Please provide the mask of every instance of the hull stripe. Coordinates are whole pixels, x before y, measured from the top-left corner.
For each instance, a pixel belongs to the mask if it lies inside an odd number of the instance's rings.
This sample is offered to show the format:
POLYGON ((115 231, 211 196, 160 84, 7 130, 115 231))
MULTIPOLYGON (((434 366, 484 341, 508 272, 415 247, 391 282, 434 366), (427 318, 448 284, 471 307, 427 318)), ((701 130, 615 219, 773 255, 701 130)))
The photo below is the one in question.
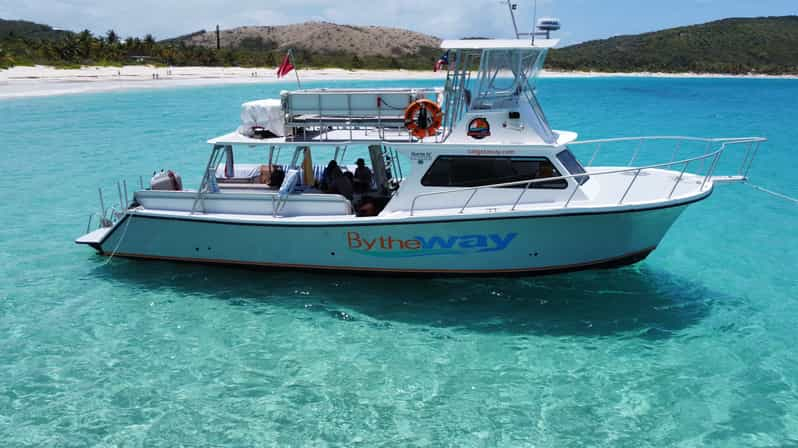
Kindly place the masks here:
MULTIPOLYGON (((379 273, 392 274, 431 274, 454 275, 466 274, 471 275, 520 274, 546 274, 568 272, 606 267, 617 267, 634 263, 644 260, 657 246, 636 252, 615 257, 584 263, 535 268, 499 269, 486 270, 414 269, 398 269, 367 267, 341 267, 321 265, 291 264, 214 259, 162 256, 158 256, 128 253, 115 253, 114 257, 196 263, 246 266, 282 269, 293 269, 327 271, 379 273)), ((109 257, 108 253, 101 254, 109 257)))
MULTIPOLYGON (((709 190, 707 194, 692 200, 655 207, 607 211, 581 212, 558 214, 490 217, 440 220, 419 220, 380 222, 371 221, 342 223, 338 224, 330 223, 313 223, 291 224, 268 222, 264 223, 224 221, 208 219, 194 219, 182 217, 135 214, 127 214, 115 225, 114 229, 106 234, 98 244, 102 245, 120 227, 123 222, 131 217, 141 219, 168 220, 210 224, 218 224, 238 226, 285 227, 295 228, 310 227, 357 227, 403 225, 414 225, 448 223, 460 223, 495 220, 539 219, 550 218, 565 218, 577 216, 592 216, 613 214, 646 212, 686 206, 703 200, 709 197, 713 191, 709 190)), ((365 220, 369 218, 358 218, 365 220)))

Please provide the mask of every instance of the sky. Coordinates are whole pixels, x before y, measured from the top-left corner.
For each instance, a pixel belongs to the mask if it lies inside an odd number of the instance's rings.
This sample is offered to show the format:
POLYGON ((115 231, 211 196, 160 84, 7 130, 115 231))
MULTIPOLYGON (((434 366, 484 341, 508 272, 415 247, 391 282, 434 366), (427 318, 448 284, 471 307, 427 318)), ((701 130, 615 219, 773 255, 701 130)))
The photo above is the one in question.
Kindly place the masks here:
MULTIPOLYGON (((150 33, 160 40, 204 29, 211 31, 218 23, 223 29, 246 25, 275 25, 297 23, 313 20, 355 25, 379 25, 410 29, 445 38, 475 37, 512 37, 512 27, 505 2, 498 0, 450 0, 436 2, 429 0, 255 0, 68 0, 0 0, 0 18, 28 20, 74 31, 88 29, 98 35, 112 29, 122 36, 141 36, 150 33)), ((565 45, 622 34, 633 34, 730 17, 748 17, 798 14, 798 0, 538 0, 538 15, 559 17, 564 28, 557 35, 565 45)), ((518 14, 521 28, 531 28, 534 0, 515 0, 518 4, 518 14)))

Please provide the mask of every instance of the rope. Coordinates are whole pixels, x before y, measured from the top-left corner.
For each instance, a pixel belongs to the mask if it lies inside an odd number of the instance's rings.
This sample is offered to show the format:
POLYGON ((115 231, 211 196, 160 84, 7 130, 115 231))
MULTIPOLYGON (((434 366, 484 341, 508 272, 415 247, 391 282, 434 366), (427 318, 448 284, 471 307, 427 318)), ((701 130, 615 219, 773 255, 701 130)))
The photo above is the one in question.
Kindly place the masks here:
POLYGON ((750 183, 751 182, 746 182, 746 184, 753 188, 757 190, 781 199, 793 202, 793 203, 798 204, 798 198, 796 198, 761 187, 750 183))
POLYGON ((129 226, 130 222, 133 218, 133 215, 129 215, 127 219, 122 233, 115 247, 103 265, 104 266, 110 263, 115 255, 121 244, 125 236, 129 226))
POLYGON ((403 107, 397 107, 390 104, 383 99, 385 98, 380 97, 380 102, 385 105, 386 105, 388 109, 398 110, 402 110, 406 109, 407 106, 403 107))

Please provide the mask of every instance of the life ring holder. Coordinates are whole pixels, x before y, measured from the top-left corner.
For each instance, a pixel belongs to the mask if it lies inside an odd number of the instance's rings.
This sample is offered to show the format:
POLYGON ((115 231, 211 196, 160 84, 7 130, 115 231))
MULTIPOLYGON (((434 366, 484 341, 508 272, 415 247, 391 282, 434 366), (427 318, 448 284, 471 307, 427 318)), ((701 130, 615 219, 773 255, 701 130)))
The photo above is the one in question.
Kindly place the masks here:
POLYGON ((441 127, 443 119, 443 113, 439 104, 429 99, 419 99, 410 104, 405 110, 404 115, 404 124, 408 131, 415 137, 419 139, 436 135, 439 128, 441 127), (422 114, 427 117, 422 119, 422 114))

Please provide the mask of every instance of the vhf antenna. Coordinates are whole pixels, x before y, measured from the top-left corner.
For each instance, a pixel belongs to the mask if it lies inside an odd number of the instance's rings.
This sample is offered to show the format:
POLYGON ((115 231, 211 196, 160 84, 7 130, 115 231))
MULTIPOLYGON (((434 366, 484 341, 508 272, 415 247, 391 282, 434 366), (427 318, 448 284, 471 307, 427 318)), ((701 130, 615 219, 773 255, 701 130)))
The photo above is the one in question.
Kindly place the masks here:
POLYGON ((537 35, 543 36, 547 39, 550 39, 551 32, 560 30, 561 26, 559 19, 548 17, 541 18, 539 23, 537 17, 537 7, 538 1, 534 0, 533 5, 533 18, 532 31, 529 33, 520 33, 518 27, 515 15, 518 5, 510 0, 506 0, 506 3, 511 16, 516 37, 516 39, 521 39, 522 36, 530 36, 533 46, 537 35))
POLYGON ((519 39, 523 36, 530 35, 533 45, 535 40, 535 32, 534 28, 537 21, 537 0, 534 0, 533 19, 532 25, 533 29, 529 34, 519 32, 516 18, 515 13, 518 7, 518 3, 512 3, 512 0, 507 0, 506 3, 511 16, 512 21, 516 38, 519 39))
POLYGON ((506 2, 511 16, 515 34, 517 40, 518 38, 519 40, 520 36, 515 16, 515 9, 516 11, 518 5, 514 3, 512 3, 512 0, 507 0, 506 2))

